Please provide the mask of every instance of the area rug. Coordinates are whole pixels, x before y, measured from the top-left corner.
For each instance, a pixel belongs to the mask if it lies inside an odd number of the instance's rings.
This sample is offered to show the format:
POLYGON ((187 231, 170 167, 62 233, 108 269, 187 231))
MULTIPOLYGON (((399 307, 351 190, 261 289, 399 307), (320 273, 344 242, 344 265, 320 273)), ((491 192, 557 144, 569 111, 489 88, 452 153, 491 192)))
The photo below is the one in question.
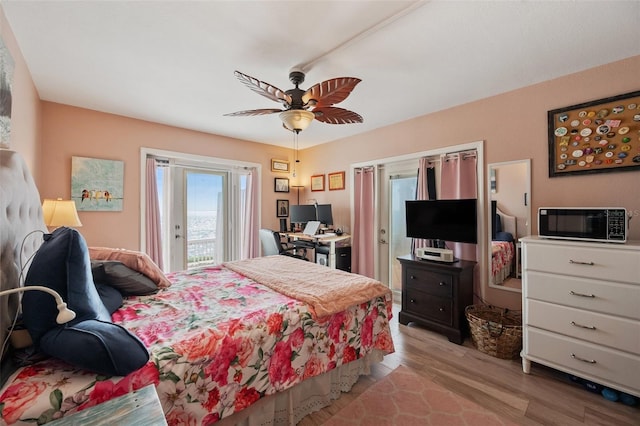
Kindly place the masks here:
POLYGON ((399 425, 407 426, 414 425, 480 425, 484 426, 503 425, 515 425, 515 423, 503 419, 496 414, 452 392, 428 379, 417 374, 407 367, 401 366, 373 385, 326 422, 323 426, 364 425, 370 426, 399 425))

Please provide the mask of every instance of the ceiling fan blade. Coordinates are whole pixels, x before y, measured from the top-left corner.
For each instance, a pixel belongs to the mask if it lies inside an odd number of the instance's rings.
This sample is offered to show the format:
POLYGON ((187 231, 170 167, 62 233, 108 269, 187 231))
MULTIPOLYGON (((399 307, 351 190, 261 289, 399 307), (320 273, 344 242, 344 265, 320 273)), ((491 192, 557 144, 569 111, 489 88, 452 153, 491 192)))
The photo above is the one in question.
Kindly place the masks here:
POLYGON ((306 104, 311 100, 316 100, 316 107, 330 106, 338 103, 346 99, 358 83, 361 82, 361 79, 352 77, 341 77, 324 81, 309 88, 302 97, 303 102, 306 104))
POLYGON ((342 124, 363 123, 363 117, 352 111, 337 107, 320 107, 313 110, 316 120, 330 124, 342 124))
POLYGON ((278 109, 256 109, 252 110, 247 110, 224 114, 224 116, 254 116, 271 114, 276 113, 280 113, 284 110, 278 109))
POLYGON ((268 83, 259 80, 255 78, 237 71, 233 71, 238 80, 253 91, 274 101, 283 103, 286 106, 290 105, 291 101, 291 97, 280 89, 268 83))

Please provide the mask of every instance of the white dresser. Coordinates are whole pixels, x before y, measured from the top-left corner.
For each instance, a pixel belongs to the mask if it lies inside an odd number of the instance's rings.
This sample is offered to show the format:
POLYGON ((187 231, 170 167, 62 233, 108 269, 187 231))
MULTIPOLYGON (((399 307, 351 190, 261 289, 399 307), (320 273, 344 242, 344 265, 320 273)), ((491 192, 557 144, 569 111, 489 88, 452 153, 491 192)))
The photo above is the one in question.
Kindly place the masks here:
POLYGON ((535 237, 522 238, 523 296, 523 371, 529 374, 532 361, 548 366, 635 396, 640 396, 640 241, 618 244, 552 240, 535 237))

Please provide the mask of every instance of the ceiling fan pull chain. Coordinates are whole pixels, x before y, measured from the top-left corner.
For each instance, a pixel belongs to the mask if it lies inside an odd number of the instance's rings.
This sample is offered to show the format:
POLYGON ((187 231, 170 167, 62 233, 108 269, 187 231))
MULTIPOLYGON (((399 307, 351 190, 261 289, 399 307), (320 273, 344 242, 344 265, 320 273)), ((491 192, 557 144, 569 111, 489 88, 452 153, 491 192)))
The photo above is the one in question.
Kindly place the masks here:
POLYGON ((298 157, 298 132, 293 132, 294 136, 294 159, 293 172, 292 177, 296 179, 296 171, 297 163, 299 162, 298 157))

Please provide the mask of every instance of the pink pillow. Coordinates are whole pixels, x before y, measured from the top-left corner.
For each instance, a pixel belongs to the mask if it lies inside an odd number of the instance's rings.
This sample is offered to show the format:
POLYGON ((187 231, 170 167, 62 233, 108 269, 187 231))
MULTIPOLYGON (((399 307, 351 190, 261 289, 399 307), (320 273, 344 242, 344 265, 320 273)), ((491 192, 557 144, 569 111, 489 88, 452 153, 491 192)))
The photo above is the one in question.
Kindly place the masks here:
POLYGON ((151 259, 147 254, 140 252, 129 250, 104 247, 89 247, 89 254, 91 259, 96 260, 111 260, 121 262, 128 267, 143 274, 149 278, 161 289, 168 288, 171 284, 162 271, 151 259))

